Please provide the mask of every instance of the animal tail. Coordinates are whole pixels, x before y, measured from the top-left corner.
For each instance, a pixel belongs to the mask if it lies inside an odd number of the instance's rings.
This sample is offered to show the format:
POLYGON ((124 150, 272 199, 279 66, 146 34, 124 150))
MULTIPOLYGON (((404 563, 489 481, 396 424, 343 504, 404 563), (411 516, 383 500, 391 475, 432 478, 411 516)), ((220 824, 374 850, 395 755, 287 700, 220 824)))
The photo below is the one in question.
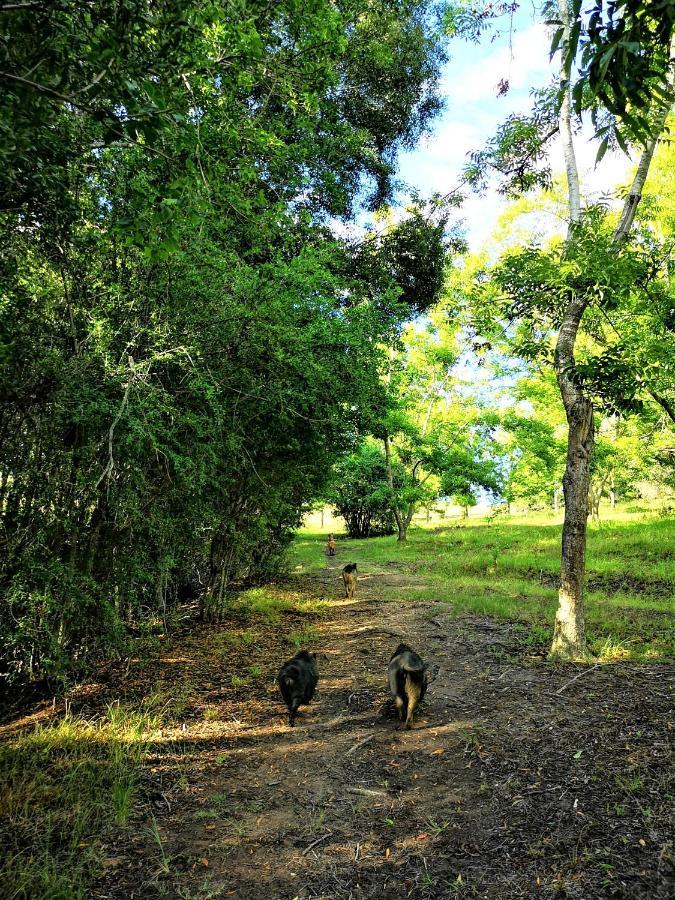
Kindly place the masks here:
POLYGON ((300 704, 299 698, 295 697, 292 701, 291 705, 289 709, 289 726, 294 727, 296 718, 300 704))
POLYGON ((401 663, 401 668, 406 674, 415 675, 424 673, 427 669, 427 665, 423 663, 415 664, 409 661, 405 661, 401 663))

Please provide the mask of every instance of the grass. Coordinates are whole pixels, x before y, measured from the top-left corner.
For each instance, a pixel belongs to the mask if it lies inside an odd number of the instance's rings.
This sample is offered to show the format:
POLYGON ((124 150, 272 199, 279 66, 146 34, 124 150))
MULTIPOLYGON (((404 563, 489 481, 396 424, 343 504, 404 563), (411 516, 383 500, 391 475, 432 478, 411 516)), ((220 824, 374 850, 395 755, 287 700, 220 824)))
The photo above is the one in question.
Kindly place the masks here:
MULTIPOLYGON (((376 576, 367 583, 362 578, 363 591, 373 591, 384 600, 438 600, 450 603, 454 613, 481 614, 527 624, 531 643, 545 646, 549 639, 557 605, 556 581, 560 563, 561 525, 543 513, 527 518, 500 518, 494 522, 472 519, 461 525, 410 528, 407 544, 398 544, 394 536, 361 540, 338 539, 339 561, 358 561, 360 573, 376 576), (376 577, 388 574, 409 576, 398 585, 376 577)), ((601 660, 666 660, 675 657, 675 626, 673 614, 675 595, 675 518, 618 511, 616 520, 589 528, 587 563, 586 621, 590 648, 601 660)), ((325 569, 325 535, 301 530, 292 546, 291 570, 299 574, 318 572, 325 569)))
POLYGON ((324 615, 328 609, 328 602, 309 597, 300 593, 274 586, 253 588, 239 594, 233 602, 231 607, 232 611, 245 618, 250 617, 257 617, 270 624, 277 624, 284 612, 294 612, 301 615, 316 616, 324 615))
MULTIPOLYGON (((141 771, 164 728, 176 728, 192 705, 198 685, 186 679, 163 686, 158 682, 151 686, 151 693, 135 710, 115 703, 107 707, 105 714, 90 720, 68 714, 55 722, 1 738, 0 751, 0 894, 3 900, 39 899, 44 900, 85 900, 116 838, 129 829, 141 782, 141 771)), ((311 623, 324 614, 329 604, 285 587, 264 587, 243 592, 232 601, 230 628, 212 632, 210 645, 215 655, 228 656, 233 649, 256 648, 267 629, 283 623, 282 616, 289 612, 311 623)), ((156 821, 141 831, 153 848, 157 866, 148 874, 153 878, 168 873, 170 864, 156 821)), ((187 747, 175 742, 177 786, 188 791, 191 765, 187 747)), ((250 664, 243 673, 230 675, 232 687, 244 687, 265 672, 261 664, 250 664)), ((287 641, 297 648, 316 639, 316 632, 309 623, 288 634, 287 641)), ((202 817, 221 816, 227 799, 224 795, 214 795, 207 809, 199 812, 202 817)), ((219 706, 206 706, 203 720, 215 723, 222 715, 219 706)), ((215 760, 220 766, 229 759, 225 752, 215 760)), ((297 617, 288 624, 298 628, 297 617)))
POLYGON ((150 703, 141 711, 132 711, 116 704, 109 707, 105 717, 94 723, 68 714, 57 723, 41 727, 7 742, 0 747, 0 843, 4 848, 0 863, 0 895, 7 900, 37 897, 53 900, 87 897, 89 883, 96 869, 106 835, 128 823, 138 788, 140 768, 148 737, 157 726, 156 716, 150 703))

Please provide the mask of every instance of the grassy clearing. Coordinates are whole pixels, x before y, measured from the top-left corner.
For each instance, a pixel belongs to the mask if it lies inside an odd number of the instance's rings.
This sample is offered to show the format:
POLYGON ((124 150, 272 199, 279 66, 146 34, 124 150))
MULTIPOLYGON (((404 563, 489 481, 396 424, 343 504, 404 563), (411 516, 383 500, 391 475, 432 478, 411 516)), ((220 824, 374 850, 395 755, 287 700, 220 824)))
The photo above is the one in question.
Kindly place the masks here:
POLYGON ((266 586, 247 590, 241 593, 233 602, 230 608, 233 614, 246 618, 257 617, 270 624, 277 624, 281 619, 282 614, 289 612, 304 615, 321 617, 328 611, 328 603, 287 589, 266 586))
MULTIPOLYGON (((387 600, 442 600, 451 602, 456 613, 478 613, 537 626, 543 645, 548 641, 557 603, 556 579, 559 571, 561 526, 542 515, 526 519, 472 520, 463 525, 411 529, 406 545, 397 544, 395 537, 338 541, 339 562, 358 561, 360 570, 373 576, 366 589, 387 600), (394 573, 410 577, 399 585, 378 584, 378 576, 394 573)), ((587 624, 591 649, 602 659, 663 660, 675 657, 675 519, 666 517, 635 518, 631 513, 589 530, 587 562, 587 624)), ((299 533, 292 548, 291 567, 297 574, 317 572, 325 568, 324 535, 305 531, 299 533)))

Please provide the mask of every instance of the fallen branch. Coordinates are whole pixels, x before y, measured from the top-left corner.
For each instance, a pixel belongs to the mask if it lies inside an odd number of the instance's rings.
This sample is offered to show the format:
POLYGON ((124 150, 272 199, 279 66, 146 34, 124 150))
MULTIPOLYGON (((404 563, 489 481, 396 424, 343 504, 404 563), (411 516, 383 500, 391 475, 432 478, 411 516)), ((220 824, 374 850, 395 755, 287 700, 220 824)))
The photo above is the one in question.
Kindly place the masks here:
POLYGON ((302 856, 305 856, 311 850, 320 843, 332 836, 333 832, 328 832, 315 840, 302 852, 302 856))
POLYGON ((345 757, 349 756, 355 752, 363 746, 371 741, 375 736, 375 732, 364 739, 354 745, 345 753, 345 757))
POLYGON ((345 787, 348 792, 371 797, 386 797, 388 796, 386 792, 382 791, 364 788, 354 787, 345 787))
POLYGON ((382 627, 372 626, 364 626, 351 633, 354 635, 359 635, 381 633, 396 637, 404 637, 404 635, 399 631, 382 627))
POLYGON ((596 669, 602 665, 602 663, 597 663, 592 666, 576 675, 576 676, 566 683, 558 690, 557 689, 556 694, 560 694, 569 686, 584 675, 596 669))

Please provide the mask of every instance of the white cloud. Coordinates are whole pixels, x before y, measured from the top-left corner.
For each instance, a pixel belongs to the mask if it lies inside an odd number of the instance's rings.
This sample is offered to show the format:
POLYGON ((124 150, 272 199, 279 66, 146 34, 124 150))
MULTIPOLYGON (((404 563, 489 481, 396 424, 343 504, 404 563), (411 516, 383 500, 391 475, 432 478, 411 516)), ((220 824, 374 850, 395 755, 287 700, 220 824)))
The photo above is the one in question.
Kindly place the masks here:
POLYGON ((515 33, 511 45, 499 46, 485 58, 479 59, 475 62, 458 66, 450 63, 447 74, 443 81, 443 87, 450 96, 457 91, 457 86, 461 85, 461 106, 497 97, 499 81, 509 81, 509 92, 524 90, 547 81, 551 71, 549 59, 550 38, 544 25, 537 22, 525 30, 515 33))

